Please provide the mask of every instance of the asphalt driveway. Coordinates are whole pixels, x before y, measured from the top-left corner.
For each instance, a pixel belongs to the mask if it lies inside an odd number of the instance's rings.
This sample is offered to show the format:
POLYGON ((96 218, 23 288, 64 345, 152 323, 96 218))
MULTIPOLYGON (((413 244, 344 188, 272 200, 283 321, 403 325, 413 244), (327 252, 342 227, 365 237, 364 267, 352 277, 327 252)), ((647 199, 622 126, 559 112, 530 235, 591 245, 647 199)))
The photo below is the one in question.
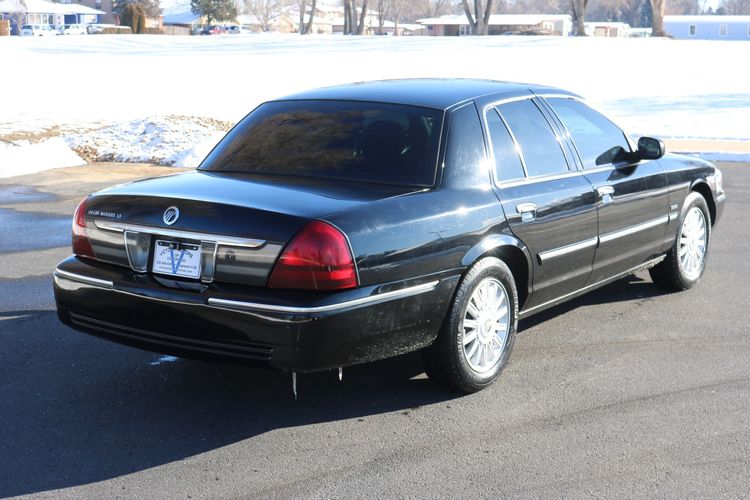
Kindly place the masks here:
POLYGON ((342 383, 334 372, 299 377, 299 400, 292 399, 289 375, 256 369, 166 358, 92 338, 63 327, 55 316, 50 274, 56 263, 68 254, 69 218, 77 201, 89 191, 139 176, 167 173, 165 169, 113 165, 59 170, 0 182, 0 496, 175 498, 244 496, 261 497, 591 497, 747 497, 750 487, 750 312, 747 232, 750 225, 750 165, 724 164, 729 199, 725 215, 714 235, 708 271, 700 285, 689 292, 665 294, 643 272, 522 322, 510 364, 497 384, 473 396, 458 397, 428 382, 415 355, 345 370, 342 383))

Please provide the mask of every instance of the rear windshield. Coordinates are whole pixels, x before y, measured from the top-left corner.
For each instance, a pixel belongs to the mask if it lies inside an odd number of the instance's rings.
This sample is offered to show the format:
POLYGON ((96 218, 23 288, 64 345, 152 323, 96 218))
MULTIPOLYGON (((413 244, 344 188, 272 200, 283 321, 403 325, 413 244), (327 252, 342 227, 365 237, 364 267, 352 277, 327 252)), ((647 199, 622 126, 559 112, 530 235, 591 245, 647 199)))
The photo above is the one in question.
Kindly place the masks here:
POLYGON ((443 112, 439 110, 409 106, 378 103, 343 101, 311 101, 300 100, 264 103, 244 119, 227 135, 201 165, 200 170, 221 171, 324 178, 403 185, 432 186, 434 182, 443 112))

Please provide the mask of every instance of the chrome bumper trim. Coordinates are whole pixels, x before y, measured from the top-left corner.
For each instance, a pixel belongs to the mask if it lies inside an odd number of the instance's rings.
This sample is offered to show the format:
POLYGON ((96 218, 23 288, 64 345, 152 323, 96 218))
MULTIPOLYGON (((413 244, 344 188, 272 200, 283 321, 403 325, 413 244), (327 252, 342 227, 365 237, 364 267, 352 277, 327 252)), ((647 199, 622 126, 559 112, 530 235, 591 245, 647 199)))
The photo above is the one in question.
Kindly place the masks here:
POLYGON ((112 281, 104 280, 57 269, 53 274, 54 277, 59 278, 59 277, 78 282, 103 288, 113 289, 114 285, 112 281))
MULTIPOLYGON (((352 300, 321 306, 308 307, 288 306, 249 302, 215 298, 209 298, 207 302, 208 306, 239 310, 240 311, 305 315, 340 311, 366 305, 372 305, 432 291, 439 285, 439 279, 431 282, 410 287, 352 300)), ((110 289, 116 292, 147 298, 151 300, 166 302, 173 302, 169 300, 150 297, 133 292, 115 289, 112 281, 104 280, 56 269, 53 275, 57 279, 62 278, 102 288, 110 289)), ((206 304, 194 304, 183 302, 189 305, 205 306, 206 304)))
POLYGON ((372 305, 397 299, 424 293, 434 290, 440 282, 438 280, 428 283, 380 294, 347 301, 323 306, 308 307, 286 306, 230 300, 225 299, 211 298, 208 299, 208 304, 212 306, 254 311, 304 315, 331 312, 367 305, 372 305))
POLYGON ((93 220, 96 227, 103 230, 121 233, 127 232, 135 232, 170 237, 181 238, 206 242, 214 242, 219 245, 250 248, 259 248, 266 244, 265 240, 227 236, 157 227, 130 224, 113 222, 98 220, 93 220))

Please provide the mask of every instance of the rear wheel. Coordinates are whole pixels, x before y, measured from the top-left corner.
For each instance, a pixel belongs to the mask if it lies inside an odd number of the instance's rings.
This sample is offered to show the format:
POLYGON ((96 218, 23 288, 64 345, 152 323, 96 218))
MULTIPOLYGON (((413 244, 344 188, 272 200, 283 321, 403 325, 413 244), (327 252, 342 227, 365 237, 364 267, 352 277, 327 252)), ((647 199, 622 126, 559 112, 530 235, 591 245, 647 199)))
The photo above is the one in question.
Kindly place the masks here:
POLYGON ((678 233, 673 244, 664 260, 649 271, 654 283, 663 288, 679 291, 689 289, 699 282, 705 270, 711 234, 710 216, 705 199, 699 193, 693 192, 687 196, 678 227, 678 233))
POLYGON ((459 285, 448 316, 434 344, 421 353, 425 370, 430 378, 452 389, 467 393, 475 392, 492 383, 500 374, 510 355, 516 334, 518 310, 518 298, 514 279, 508 267, 498 258, 484 258, 470 269, 459 285))

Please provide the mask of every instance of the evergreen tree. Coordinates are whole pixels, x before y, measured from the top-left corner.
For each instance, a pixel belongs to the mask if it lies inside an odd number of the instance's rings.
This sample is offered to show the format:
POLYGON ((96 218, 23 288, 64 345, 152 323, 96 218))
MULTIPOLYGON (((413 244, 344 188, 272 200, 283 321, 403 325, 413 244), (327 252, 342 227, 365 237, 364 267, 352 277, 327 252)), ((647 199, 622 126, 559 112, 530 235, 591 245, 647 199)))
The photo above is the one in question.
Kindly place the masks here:
POLYGON ((237 15, 236 5, 234 0, 191 0, 191 9, 194 14, 203 16, 209 26, 214 21, 227 21, 234 20, 237 15))

